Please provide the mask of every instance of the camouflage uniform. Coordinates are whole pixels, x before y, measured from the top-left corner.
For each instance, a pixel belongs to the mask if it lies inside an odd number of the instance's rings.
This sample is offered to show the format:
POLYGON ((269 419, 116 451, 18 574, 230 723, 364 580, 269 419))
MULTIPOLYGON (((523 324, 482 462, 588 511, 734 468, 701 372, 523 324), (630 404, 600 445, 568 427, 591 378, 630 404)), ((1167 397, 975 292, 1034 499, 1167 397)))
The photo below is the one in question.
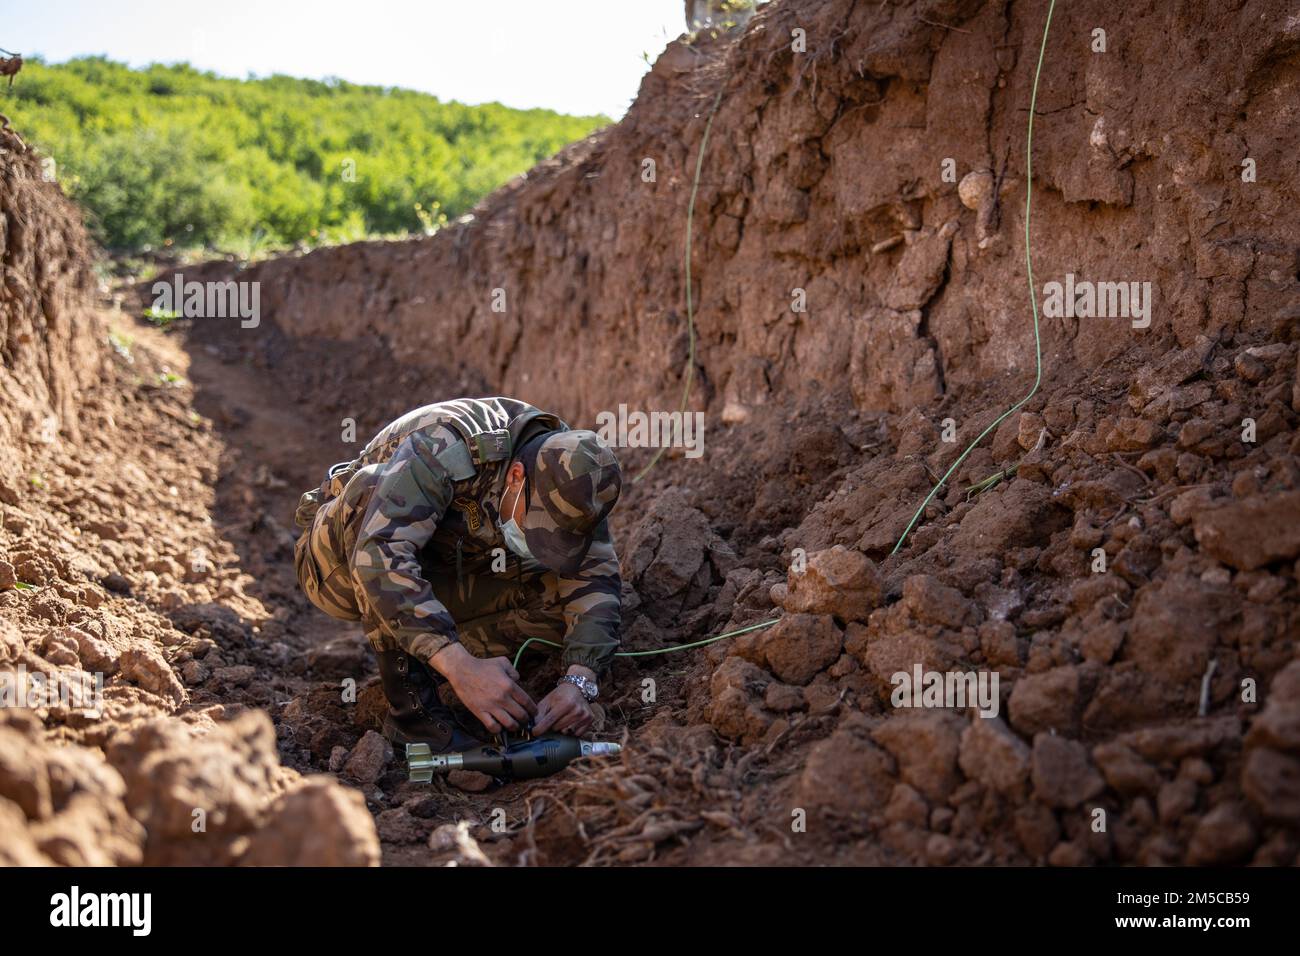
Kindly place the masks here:
POLYGON ((302 496, 295 520, 304 531, 295 549, 299 581, 315 605, 335 617, 362 621, 367 638, 378 652, 400 650, 423 662, 457 639, 475 656, 508 655, 530 636, 563 642, 563 665, 582 664, 601 674, 607 667, 618 644, 621 587, 617 557, 605 518, 617 498, 620 480, 615 456, 589 431, 571 431, 559 418, 510 398, 445 401, 412 411, 383 429, 354 461, 334 466, 320 488, 302 496), (506 547, 497 511, 512 456, 534 438, 546 432, 529 474, 524 535, 535 560, 521 559, 506 547))

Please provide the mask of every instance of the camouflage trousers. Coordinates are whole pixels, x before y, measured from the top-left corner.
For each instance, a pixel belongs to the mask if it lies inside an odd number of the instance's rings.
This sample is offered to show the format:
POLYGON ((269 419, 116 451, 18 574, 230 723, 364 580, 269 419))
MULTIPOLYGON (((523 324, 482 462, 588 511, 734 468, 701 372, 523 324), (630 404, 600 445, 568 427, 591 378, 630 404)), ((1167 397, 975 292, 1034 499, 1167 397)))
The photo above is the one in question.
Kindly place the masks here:
MULTIPOLYGON (((455 571, 422 563, 422 571, 436 596, 447 608, 456 624, 460 642, 473 655, 480 658, 505 656, 511 659, 528 638, 537 638, 561 644, 566 630, 565 618, 556 587, 556 575, 548 573, 465 573, 458 579, 455 571)), ((545 651, 546 647, 532 644, 529 652, 545 651)))

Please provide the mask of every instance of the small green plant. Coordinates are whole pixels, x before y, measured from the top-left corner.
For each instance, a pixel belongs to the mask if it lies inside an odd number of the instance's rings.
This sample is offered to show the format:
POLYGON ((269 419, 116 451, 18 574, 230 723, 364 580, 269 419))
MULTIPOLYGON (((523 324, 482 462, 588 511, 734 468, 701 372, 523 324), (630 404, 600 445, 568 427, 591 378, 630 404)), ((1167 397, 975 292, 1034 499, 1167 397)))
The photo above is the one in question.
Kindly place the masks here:
POLYGON ((161 309, 156 306, 152 306, 144 312, 143 318, 160 328, 166 329, 173 322, 181 317, 180 313, 170 310, 161 309))
POLYGON ((417 202, 414 206, 415 213, 426 236, 432 236, 440 229, 446 226, 448 218, 441 210, 441 204, 437 201, 432 201, 428 209, 424 208, 423 204, 417 202))
POLYGON ((692 16, 688 12, 688 42, 692 43, 706 33, 712 39, 716 39, 722 34, 746 23, 753 14, 757 5, 757 0, 720 0, 720 2, 705 5, 707 9, 702 12, 704 16, 692 16))
POLYGON ((975 484, 968 486, 966 496, 967 501, 994 487, 1007 477, 1010 473, 1012 469, 1008 469, 996 472, 975 484))
POLYGON ((29 477, 29 484, 36 489, 43 489, 47 486, 42 474, 35 474, 29 477))
POLYGON ((159 384, 167 386, 180 386, 186 384, 183 377, 169 370, 165 369, 158 373, 158 380, 159 384))
POLYGON ((16 590, 27 591, 32 591, 37 590, 37 586, 24 582, 18 581, 13 584, 13 588, 16 590))
POLYGON ((243 260, 250 262, 263 258, 274 249, 276 244, 273 237, 264 229, 258 225, 248 235, 241 252, 243 260))

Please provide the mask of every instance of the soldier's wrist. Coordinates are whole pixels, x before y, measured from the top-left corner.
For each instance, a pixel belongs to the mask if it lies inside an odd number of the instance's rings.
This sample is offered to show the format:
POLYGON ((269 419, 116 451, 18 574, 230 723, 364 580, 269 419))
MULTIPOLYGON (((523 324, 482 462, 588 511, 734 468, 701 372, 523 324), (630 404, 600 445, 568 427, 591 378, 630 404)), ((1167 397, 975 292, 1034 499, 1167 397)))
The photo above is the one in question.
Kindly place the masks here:
POLYGON ((449 680, 453 680, 462 669, 467 660, 473 657, 458 641, 451 641, 429 658, 428 664, 449 680))

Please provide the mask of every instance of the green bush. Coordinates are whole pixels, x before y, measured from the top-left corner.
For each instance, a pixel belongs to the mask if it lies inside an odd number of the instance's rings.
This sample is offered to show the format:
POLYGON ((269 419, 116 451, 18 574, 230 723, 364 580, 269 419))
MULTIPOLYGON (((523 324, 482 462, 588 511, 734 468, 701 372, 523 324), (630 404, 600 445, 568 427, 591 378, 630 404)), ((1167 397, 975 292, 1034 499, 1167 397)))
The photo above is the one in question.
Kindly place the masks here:
POLYGON ((427 232, 431 223, 462 215, 492 189, 609 121, 606 117, 572 117, 545 110, 512 110, 497 104, 469 106, 406 90, 277 76, 246 80, 221 78, 183 64, 135 70, 101 57, 86 57, 53 66, 29 59, 3 106, 14 127, 43 154, 53 157, 63 188, 83 204, 96 239, 113 251, 128 253, 169 244, 244 252, 299 243, 310 245, 375 236, 427 232))

